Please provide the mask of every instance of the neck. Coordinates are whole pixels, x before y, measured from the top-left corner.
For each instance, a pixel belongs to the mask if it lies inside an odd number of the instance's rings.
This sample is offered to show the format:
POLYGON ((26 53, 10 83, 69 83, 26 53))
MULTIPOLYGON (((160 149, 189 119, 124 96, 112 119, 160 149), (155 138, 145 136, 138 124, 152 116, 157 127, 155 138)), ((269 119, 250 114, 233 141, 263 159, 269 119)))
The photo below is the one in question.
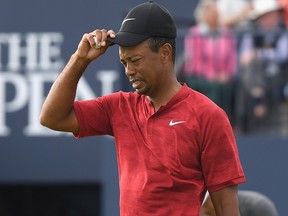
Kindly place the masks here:
POLYGON ((216 31, 218 29, 218 25, 215 23, 211 23, 208 25, 211 31, 216 31))
POLYGON ((176 95, 178 93, 182 86, 175 78, 172 83, 170 82, 165 85, 162 85, 161 88, 156 95, 151 96, 147 96, 148 98, 152 103, 156 112, 160 107, 168 103, 170 99, 176 95))

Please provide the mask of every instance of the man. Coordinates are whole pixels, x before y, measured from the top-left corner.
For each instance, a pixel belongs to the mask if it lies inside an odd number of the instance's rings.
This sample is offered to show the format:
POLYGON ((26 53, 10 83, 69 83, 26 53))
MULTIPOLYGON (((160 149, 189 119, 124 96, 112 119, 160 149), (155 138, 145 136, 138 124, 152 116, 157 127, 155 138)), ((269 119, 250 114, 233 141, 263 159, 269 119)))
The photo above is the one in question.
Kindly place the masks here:
POLYGON ((190 27, 184 39, 184 52, 185 58, 184 73, 186 82, 188 86, 206 95, 214 102, 223 109, 231 120, 233 119, 233 92, 235 83, 234 81, 236 77, 237 58, 236 39, 231 31, 227 28, 219 25, 219 12, 217 2, 214 0, 201 0, 198 4, 195 10, 195 16, 197 20, 197 24, 190 27))
POLYGON ((253 5, 252 0, 239 0, 235 1, 225 0, 217 0, 218 7, 219 11, 220 21, 220 25, 230 28, 231 28, 238 33, 240 33, 243 31, 249 30, 251 27, 250 22, 248 18, 249 13, 253 10, 253 5))
MULTIPOLYGON (((277 208, 276 207, 272 200, 263 194, 259 193, 260 192, 252 191, 241 190, 238 192, 239 206, 241 216, 278 216, 277 208)), ((207 193, 201 207, 200 214, 202 216, 215 216, 216 214, 208 192, 207 193)))
POLYGON ((237 185, 245 181, 244 174, 240 163, 234 138, 228 119, 224 112, 206 97, 179 83, 174 72, 176 27, 173 19, 169 12, 162 6, 150 1, 132 8, 122 23, 120 30, 116 35, 112 30, 96 30, 83 36, 76 51, 53 85, 42 108, 40 120, 43 125, 55 130, 73 132, 76 137, 80 137, 96 135, 110 135, 115 137, 119 171, 120 191, 120 206, 121 216, 182 215, 199 216, 200 207, 207 189, 211 194, 218 215, 225 216, 238 216, 237 185), (130 93, 118 92, 92 100, 84 101, 74 101, 78 81, 89 64, 105 53, 111 44, 118 44, 120 60, 125 69, 125 73, 136 92, 130 93))
POLYGON ((288 1, 286 0, 278 0, 280 4, 283 8, 283 13, 284 23, 287 29, 288 25, 288 1))
POLYGON ((279 124, 276 120, 278 116, 280 106, 287 72, 286 70, 288 58, 288 36, 287 32, 282 25, 283 18, 282 13, 283 8, 276 0, 255 0, 253 4, 253 9, 249 16, 254 23, 253 31, 247 32, 243 35, 243 38, 240 44, 239 63, 240 68, 239 73, 239 86, 237 100, 238 126, 245 131, 252 132, 264 130, 273 131, 278 128, 279 124))

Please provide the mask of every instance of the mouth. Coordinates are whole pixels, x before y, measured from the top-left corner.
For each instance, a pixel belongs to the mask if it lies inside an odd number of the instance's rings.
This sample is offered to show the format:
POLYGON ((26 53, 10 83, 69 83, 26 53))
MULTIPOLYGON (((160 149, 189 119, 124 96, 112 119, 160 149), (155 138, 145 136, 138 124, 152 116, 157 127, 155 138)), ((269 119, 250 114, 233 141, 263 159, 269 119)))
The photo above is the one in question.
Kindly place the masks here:
POLYGON ((141 84, 141 81, 134 81, 136 82, 132 82, 132 86, 135 90, 136 89, 140 88, 141 84))
POLYGON ((131 83, 133 88, 136 89, 137 89, 141 88, 141 84, 144 83, 142 81, 137 79, 138 80, 135 79, 130 80, 131 83))

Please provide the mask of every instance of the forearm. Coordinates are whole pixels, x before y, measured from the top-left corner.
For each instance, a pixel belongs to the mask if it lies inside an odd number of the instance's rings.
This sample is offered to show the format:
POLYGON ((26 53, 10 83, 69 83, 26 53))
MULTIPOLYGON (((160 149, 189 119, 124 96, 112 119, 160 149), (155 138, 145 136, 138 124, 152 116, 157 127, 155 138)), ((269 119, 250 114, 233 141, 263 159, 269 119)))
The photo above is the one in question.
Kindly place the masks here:
POLYGON ((98 29, 94 31, 89 33, 85 33, 82 38, 75 53, 71 57, 69 61, 66 66, 57 78, 53 84, 47 97, 42 107, 40 115, 40 123, 45 126, 53 130, 66 131, 78 133, 79 129, 79 125, 75 114, 73 109, 73 105, 75 98, 76 93, 77 85, 82 75, 89 64, 91 62, 97 59, 97 58, 105 53, 109 46, 109 43, 106 43, 107 37, 115 37, 115 33, 111 30, 107 32, 105 29, 101 30, 98 29), (100 41, 99 42, 100 46, 96 45, 95 41, 100 41), (94 40, 94 37, 98 38, 94 40))
POLYGON ((237 13, 233 16, 229 17, 229 18, 222 21, 224 25, 224 26, 233 27, 234 25, 247 18, 247 16, 249 13, 253 8, 252 4, 249 4, 249 3, 238 13, 237 13))
POLYGON ((239 207, 237 206, 226 204, 228 205, 224 205, 220 207, 222 208, 216 209, 216 216, 240 216, 239 207))
POLYGON ((43 105, 40 115, 40 122, 45 126, 55 130, 63 130, 65 131, 70 130, 62 126, 64 120, 68 118, 71 113, 73 109, 73 104, 75 97, 76 93, 77 85, 82 75, 90 62, 82 58, 80 58, 75 54, 71 56, 69 61, 63 70, 57 78, 53 84, 47 97, 43 105))
POLYGON ((211 199, 213 203, 215 211, 217 216, 240 216, 239 206, 238 197, 238 192, 237 185, 235 186, 231 186, 215 192, 210 193, 211 199))

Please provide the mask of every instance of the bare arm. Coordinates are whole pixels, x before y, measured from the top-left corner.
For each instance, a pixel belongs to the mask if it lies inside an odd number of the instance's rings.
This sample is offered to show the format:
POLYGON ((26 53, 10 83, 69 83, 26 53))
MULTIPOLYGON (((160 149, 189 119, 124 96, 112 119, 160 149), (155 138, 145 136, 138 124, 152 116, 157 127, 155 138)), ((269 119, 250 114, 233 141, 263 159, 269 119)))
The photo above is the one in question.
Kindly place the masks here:
POLYGON ((238 187, 236 184, 235 186, 231 186, 220 190, 219 191, 211 192, 210 194, 213 205, 217 216, 240 216, 238 200, 238 187))
POLYGON ((81 40, 75 53, 71 57, 69 61, 63 70, 54 82, 46 99, 44 102, 40 115, 40 123, 45 126, 49 128, 54 130, 71 132, 75 133, 79 132, 79 125, 76 118, 75 113, 73 109, 73 104, 75 97, 76 93, 77 85, 82 75, 89 64, 100 56, 104 54, 107 49, 108 49, 109 45, 106 41, 108 35, 111 37, 116 37, 113 31, 100 30, 96 30, 88 34, 84 34, 81 40), (100 42, 101 48, 96 48, 95 42, 93 38, 95 35, 100 42))
POLYGON ((247 3, 247 4, 243 10, 233 16, 230 17, 222 21, 222 23, 223 25, 228 27, 232 27, 239 22, 244 19, 247 19, 248 17, 249 11, 250 13, 253 9, 253 5, 251 3, 247 3))

